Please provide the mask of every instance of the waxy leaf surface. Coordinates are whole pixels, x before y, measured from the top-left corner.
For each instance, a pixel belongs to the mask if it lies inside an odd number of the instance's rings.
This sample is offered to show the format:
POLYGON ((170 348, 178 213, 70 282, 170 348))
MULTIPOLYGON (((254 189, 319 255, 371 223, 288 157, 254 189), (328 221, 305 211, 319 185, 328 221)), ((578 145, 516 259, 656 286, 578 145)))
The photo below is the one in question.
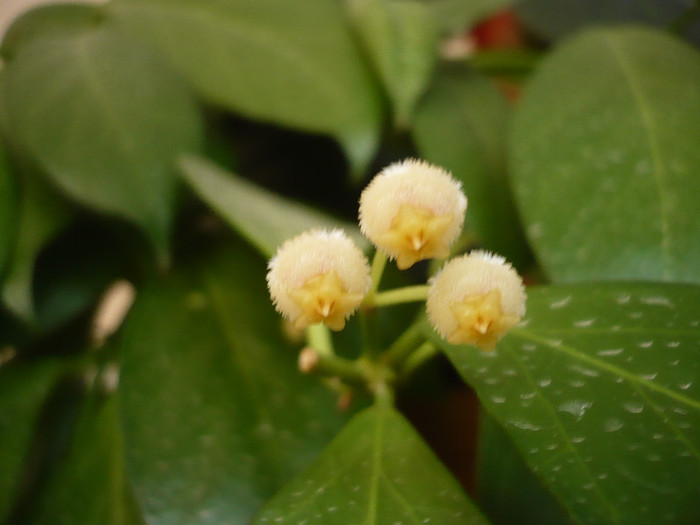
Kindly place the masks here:
POLYGON ((374 406, 358 414, 325 450, 312 465, 279 492, 268 504, 254 522, 257 525, 280 523, 292 524, 357 525, 420 525, 428 523, 447 525, 487 524, 485 520, 469 500, 456 481, 406 420, 392 408, 374 406))
POLYGON ((542 62, 525 91, 514 121, 511 145, 511 167, 516 198, 533 248, 548 275, 555 281, 566 282, 606 279, 640 279, 700 282, 700 205, 700 177, 696 176, 700 158, 700 52, 669 35, 649 29, 624 27, 590 30, 561 45, 542 62))
POLYGON ((272 257, 280 245, 286 240, 309 229, 326 228, 341 228, 347 233, 363 248, 367 248, 368 242, 361 234, 356 224, 346 223, 299 203, 293 201, 258 186, 251 182, 231 174, 213 163, 202 158, 191 156, 183 156, 179 161, 179 166, 184 178, 196 193, 237 231, 246 238, 266 257, 272 257))
POLYGON ((149 234, 161 257, 166 258, 177 177, 172 165, 176 153, 197 150, 200 141, 201 129, 200 115, 194 99, 186 86, 153 52, 118 32, 110 23, 83 24, 20 40, 16 51, 6 65, 5 78, 10 130, 20 145, 63 190, 87 206, 124 217, 137 223, 149 234))
POLYGON ((347 26, 340 1, 306 0, 302 2, 281 2, 277 0, 238 0, 232 3, 213 0, 118 0, 109 7, 110 16, 121 22, 125 29, 154 44, 208 101, 257 119, 316 132, 332 134, 339 139, 352 159, 361 164, 373 153, 381 119, 378 91, 347 26))
POLYGON ((465 380, 475 389, 484 407, 505 428, 527 463, 577 521, 584 523, 696 523, 700 518, 700 315, 697 308, 700 288, 690 285, 630 284, 611 283, 544 287, 529 290, 528 312, 524 320, 499 343, 494 353, 484 353, 473 347, 451 346, 434 337, 465 380))
POLYGON ((151 283, 140 293, 125 326, 121 344, 123 355, 121 390, 127 462, 136 494, 149 524, 183 523, 197 524, 246 523, 264 502, 312 459, 340 428, 346 417, 335 408, 332 394, 313 379, 299 374, 296 364, 297 346, 289 344, 280 333, 281 320, 274 311, 265 286, 265 261, 239 242, 213 257, 203 257, 201 265, 181 269, 151 283))

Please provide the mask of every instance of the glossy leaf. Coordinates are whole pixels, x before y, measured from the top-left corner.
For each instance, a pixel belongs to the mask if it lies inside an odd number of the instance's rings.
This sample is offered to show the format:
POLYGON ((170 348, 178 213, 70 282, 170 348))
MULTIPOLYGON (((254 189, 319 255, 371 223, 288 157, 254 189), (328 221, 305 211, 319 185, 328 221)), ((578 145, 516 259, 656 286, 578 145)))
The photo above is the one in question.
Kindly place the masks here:
POLYGON ((65 201, 35 173, 26 171, 18 204, 19 210, 16 236, 8 271, 0 292, 0 297, 8 309, 23 320, 31 323, 35 321, 35 312, 33 294, 33 283, 35 263, 40 252, 59 232, 65 228, 71 219, 72 213, 65 201))
POLYGON ((62 189, 88 206, 125 217, 139 224, 148 232, 162 258, 166 256, 176 180, 171 164, 177 153, 195 150, 200 142, 201 124, 198 109, 188 89, 152 52, 123 36, 110 25, 93 23, 88 26, 32 38, 19 49, 7 66, 6 90, 10 113, 10 125, 20 144, 41 166, 62 189))
POLYGON ((4 268, 10 254, 14 241, 16 221, 16 204, 15 185, 10 170, 9 162, 2 142, 0 142, 0 281, 1 283, 4 268))
POLYGON ((290 483, 273 498, 253 523, 257 525, 280 523, 305 523, 379 525, 438 523, 442 525, 486 524, 485 520, 469 500, 456 481, 405 419, 392 408, 374 406, 357 415, 324 451, 312 465, 290 483))
POLYGON ((368 247, 368 242, 361 234, 357 225, 341 221, 304 205, 289 200, 230 173, 203 158, 191 156, 182 156, 178 162, 184 178, 200 197, 229 223, 236 230, 247 239, 266 257, 272 257, 280 245, 286 240, 308 229, 321 228, 342 228, 363 248, 368 247))
POLYGON ((514 189, 533 247, 550 278, 559 282, 601 279, 638 279, 700 281, 700 209, 697 205, 700 183, 695 169, 700 163, 700 89, 700 53, 671 37, 648 29, 630 27, 592 30, 569 41, 544 60, 525 92, 515 119, 511 145, 514 189))
MULTIPOLYGON (((23 470, 41 408, 56 380, 59 369, 54 361, 41 361, 43 362, 12 363, 0 365, 0 444, 0 516, 2 523, 14 503, 22 477, 23 470)), ((7 348, 0 351, 0 360, 7 358, 7 348)))
POLYGON ((694 523, 700 520, 700 387, 700 317, 697 310, 700 288, 694 285, 620 284, 610 283, 544 287, 529 290, 528 313, 524 321, 500 342, 494 353, 484 353, 472 347, 451 346, 435 338, 464 379, 474 388, 487 411, 504 427, 526 461, 579 523, 694 523))
POLYGON ((118 401, 115 395, 92 392, 84 402, 70 445, 63 458, 56 463, 33 501, 28 520, 32 525, 72 525, 78 523, 91 523, 109 525, 140 525, 144 522, 132 500, 125 470, 118 401))
POLYGON ((388 93, 393 107, 395 124, 399 127, 405 127, 409 125, 415 104, 426 88, 431 78, 437 56, 438 38, 437 28, 427 5, 416 0, 403 1, 389 0, 348 0, 347 5, 356 30, 362 41, 372 62, 388 93))
POLYGON ((123 361, 121 387, 127 458, 136 494, 150 524, 180 523, 197 524, 246 523, 262 503, 303 467, 307 465, 342 425, 345 418, 334 406, 333 396, 315 380, 297 372, 295 347, 281 337, 279 316, 274 312, 265 287, 265 261, 237 242, 222 254, 205 258, 200 266, 183 269, 150 284, 140 293, 122 333, 123 361))
POLYGON ((452 33, 457 33, 471 27, 478 22, 490 15, 515 3, 520 0, 430 0, 427 4, 433 11, 435 16, 445 31, 452 33))
POLYGON ((562 525, 574 522, 537 477, 528 467, 517 449, 507 434, 488 413, 482 412, 479 417, 478 428, 477 492, 479 505, 493 525, 510 525, 514 523, 521 525, 562 525))
POLYGON ((302 2, 281 2, 277 0, 240 0, 235 2, 174 0, 120 0, 112 3, 109 13, 128 30, 154 44, 194 85, 208 101, 254 118, 310 131, 331 134, 338 138, 355 164, 363 164, 373 153, 382 117, 376 88, 346 25, 340 2, 321 0, 306 0, 302 2))
POLYGON ((492 82, 463 67, 442 71, 417 109, 413 134, 418 149, 423 157, 451 171, 456 178, 461 181, 469 201, 465 226, 467 235, 475 236, 484 247, 495 251, 518 263, 524 261, 527 252, 516 214, 506 176, 504 144, 510 112, 506 102, 492 82))

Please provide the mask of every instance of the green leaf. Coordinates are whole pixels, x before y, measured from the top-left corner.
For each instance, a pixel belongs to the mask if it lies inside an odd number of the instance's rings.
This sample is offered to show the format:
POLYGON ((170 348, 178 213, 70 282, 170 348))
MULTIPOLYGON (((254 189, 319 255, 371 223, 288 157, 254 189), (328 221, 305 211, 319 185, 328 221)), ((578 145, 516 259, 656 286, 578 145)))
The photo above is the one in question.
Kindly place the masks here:
POLYGON ((268 498, 303 467, 307 465, 347 419, 335 409, 333 396, 316 381, 297 372, 295 350, 279 333, 280 319, 273 309, 265 287, 265 261, 239 243, 213 257, 204 257, 201 266, 183 269, 147 286, 138 297, 122 334, 123 367, 121 377, 121 392, 128 464, 137 497, 150 523, 204 524, 246 523, 268 498))
POLYGON ((700 381, 700 319, 697 308, 700 287, 687 285, 589 283, 578 285, 544 287, 529 290, 527 318, 501 341, 494 353, 484 353, 472 347, 452 346, 434 337, 465 380, 475 389, 485 408, 505 429, 527 462, 577 521, 584 523, 696 523, 700 518, 700 381))
POLYGON ((306 206, 289 200, 230 173, 201 157, 184 156, 179 159, 179 166, 185 179, 195 192, 236 230, 256 247, 261 254, 268 258, 274 255, 278 247, 286 240, 306 230, 316 228, 343 228, 363 250, 369 243, 361 234, 357 225, 338 220, 306 206))
POLYGON ((39 38, 64 36, 98 24, 102 15, 102 10, 100 6, 81 4, 58 4, 56 5, 37 5, 27 11, 14 21, 2 38, 2 53, 3 57, 11 59, 20 49, 34 39, 39 38))
POLYGON ((407 421, 392 408, 374 406, 357 415, 324 451, 312 465, 279 492, 268 504, 255 521, 255 525, 278 523, 299 523, 314 522, 330 524, 380 525, 438 523, 442 525, 486 524, 485 520, 469 500, 456 481, 407 421))
POLYGON ((33 296, 33 283, 35 263, 40 251, 62 230, 66 227, 72 218, 72 213, 66 202, 36 173, 25 170, 23 184, 18 205, 19 209, 18 223, 13 252, 7 275, 0 292, 0 297, 9 310, 22 319, 30 323, 35 321, 35 312, 33 296))
POLYGON ((151 237, 161 258, 166 258, 175 189, 177 179, 171 164, 177 153, 196 149, 200 141, 201 129, 200 114, 190 91, 149 49, 132 42, 108 24, 102 23, 32 39, 19 49, 6 68, 6 92, 12 130, 23 147, 65 192, 91 207, 127 218, 142 226, 151 237))
POLYGON ((470 28, 478 22, 501 9, 503 9, 516 2, 516 0, 433 0, 427 3, 431 8, 444 31, 451 33, 458 33, 470 28))
POLYGON ((388 0, 348 0, 347 4, 354 25, 383 84, 388 93, 393 107, 395 124, 399 127, 405 127, 409 125, 415 104, 426 88, 430 80, 437 57, 438 33, 430 11, 425 4, 415 0, 404 1, 388 0))
POLYGON ((480 506, 494 525, 509 525, 515 523, 519 525, 560 525, 574 522, 571 519, 533 472, 528 468, 520 454, 504 430, 487 413, 481 412, 478 424, 478 439, 477 482, 480 506))
MULTIPOLYGON (((11 508, 21 483, 23 470, 40 410, 57 378, 59 369, 55 361, 19 362, 0 365, 0 444, 0 515, 0 519, 4 524, 4 519, 11 508)), ((5 360, 7 349, 1 349, 0 359, 5 360)))
POLYGON ((697 169, 700 162, 700 110, 700 55, 693 49, 667 35, 647 29, 628 27, 590 30, 567 42, 545 59, 526 90, 515 118, 511 143, 513 181, 516 197, 534 250, 551 278, 560 282, 602 279, 635 279, 700 281, 700 208, 696 205, 700 187, 697 169))
POLYGON ((254 118, 309 131, 331 134, 338 138, 356 164, 364 164, 374 151, 382 117, 378 92, 346 26, 340 2, 321 0, 306 0, 302 2, 281 2, 277 0, 240 0, 236 2, 172 0, 119 0, 112 3, 109 12, 128 31, 153 43, 191 82, 208 101, 254 118))
MULTIPOLYGON (((521 0, 514 5, 518 16, 526 25, 545 37, 551 39, 561 38, 588 26, 619 23, 637 23, 656 26, 662 29, 666 27, 685 12, 693 9, 691 0, 646 0, 642 1, 616 0, 559 0, 555 2, 548 0, 521 0)), ((698 42, 699 26, 695 24, 693 35, 693 41, 698 42)))
POLYGON ((421 156, 451 171, 456 178, 461 181, 469 201, 466 220, 466 234, 476 235, 480 244, 486 248, 502 254, 518 264, 526 260, 527 249, 520 228, 506 177, 504 144, 510 112, 506 102, 491 81, 463 67, 443 70, 417 109, 413 136, 421 156))
POLYGON ((13 246, 16 226, 16 204, 15 185, 10 170, 9 162, 2 143, 0 140, 0 281, 2 280, 3 272, 13 246))
MULTIPOLYGON (((95 391, 88 395, 83 404, 71 442, 62 459, 55 464, 41 488, 32 501, 28 522, 34 525, 72 525, 78 523, 89 523, 109 525, 140 525, 144 522, 133 502, 126 477, 123 452, 123 441, 120 424, 118 399, 114 394, 95 391)), ((116 368, 106 367, 106 374, 113 375, 118 373, 116 368)))

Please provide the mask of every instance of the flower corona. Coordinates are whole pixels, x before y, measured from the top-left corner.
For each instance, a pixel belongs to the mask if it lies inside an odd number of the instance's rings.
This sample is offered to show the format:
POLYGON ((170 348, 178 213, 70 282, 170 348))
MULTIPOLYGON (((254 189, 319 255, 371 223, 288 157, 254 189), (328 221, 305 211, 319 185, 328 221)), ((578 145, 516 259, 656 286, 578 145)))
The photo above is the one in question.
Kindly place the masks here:
POLYGON ((293 322, 295 327, 302 328, 321 322, 333 330, 343 330, 347 319, 358 307, 369 290, 371 283, 369 265, 363 253, 342 230, 324 230, 318 229, 303 233, 285 242, 268 264, 267 285, 276 310, 293 322))
POLYGON ((428 317, 432 325, 441 336, 452 344, 474 344, 485 350, 492 350, 500 338, 511 328, 517 324, 525 313, 526 296, 522 280, 515 270, 502 257, 483 251, 477 250, 448 262, 440 272, 431 279, 426 305, 428 317))
POLYGON ((399 269, 407 269, 420 260, 430 258, 444 258, 448 256, 451 244, 456 240, 461 231, 467 206, 467 200, 461 189, 461 185, 445 170, 422 161, 408 159, 390 165, 380 172, 363 191, 360 200, 359 219, 362 232, 384 253, 395 260, 399 269))

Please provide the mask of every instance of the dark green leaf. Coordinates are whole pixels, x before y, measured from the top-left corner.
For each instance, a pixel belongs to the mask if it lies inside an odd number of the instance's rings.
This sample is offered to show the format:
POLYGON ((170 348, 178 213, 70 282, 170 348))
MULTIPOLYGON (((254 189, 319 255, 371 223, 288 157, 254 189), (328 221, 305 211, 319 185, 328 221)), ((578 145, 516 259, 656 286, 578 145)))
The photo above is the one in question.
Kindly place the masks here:
POLYGON ((429 83, 437 56, 438 34, 431 13, 426 5, 416 0, 403 1, 391 0, 348 0, 347 5, 356 29, 389 95, 394 111, 394 119, 397 126, 404 127, 409 125, 415 104, 429 83))
POLYGON ((377 91, 346 26, 340 2, 323 0, 306 0, 302 2, 281 2, 277 0, 240 0, 235 2, 172 0, 120 0, 112 3, 110 13, 129 31, 154 43, 209 101, 254 118, 311 131, 331 134, 338 137, 355 164, 362 164, 373 154, 382 117, 377 91))
POLYGON ((574 522, 567 514, 532 471, 528 468, 519 452, 503 429, 486 413, 481 412, 479 420, 478 429, 478 446, 477 487, 480 506, 494 525, 510 525, 516 523, 520 525, 560 525, 574 522))
POLYGON ((0 281, 1 281, 6 262, 8 260, 14 241, 16 222, 16 203, 15 185, 10 172, 10 168, 3 144, 0 141, 0 281))
POLYGON ((28 322, 33 322, 35 318, 33 295, 33 282, 35 262, 42 248, 66 227, 71 218, 71 211, 64 200, 35 173, 26 171, 21 190, 17 231, 12 256, 7 275, 0 294, 3 302, 11 312, 28 322))
POLYGON ((506 430, 527 462, 579 523, 697 523, 700 519, 700 386, 700 318, 697 307, 700 296, 700 288, 692 285, 628 284, 607 283, 536 288, 529 291, 527 318, 499 343, 495 353, 484 353, 472 347, 451 346, 435 338, 466 381, 476 390, 484 406, 506 430))
POLYGON ((437 19, 444 30, 451 33, 457 33, 469 28, 489 15, 516 2, 518 0, 431 0, 428 4, 433 10, 437 19))
MULTIPOLYGON (((549 0, 521 0, 514 5, 520 20, 543 36, 551 39, 560 38, 582 29, 587 26, 618 23, 638 23, 652 25, 663 28, 670 24, 687 10, 692 9, 693 1, 683 0, 560 0, 554 2, 549 0)), ((692 35, 694 42, 700 42, 700 25, 696 23, 693 28, 692 35)))
POLYGON ((517 200, 535 251, 552 279, 560 282, 599 279, 638 279, 700 281, 700 207, 696 206, 700 188, 697 167, 700 163, 700 53, 671 37, 645 28, 595 29, 575 37, 544 60, 525 93, 515 120, 511 144, 513 180, 517 200))
POLYGON ((148 286, 138 297, 121 339, 124 358, 121 379, 127 456, 137 497, 150 523, 175 523, 198 524, 245 523, 267 499, 316 455, 346 420, 334 406, 332 396, 313 378, 302 376, 296 369, 295 349, 281 337, 279 316, 274 312, 265 287, 265 261, 238 243, 195 268, 184 269, 148 286))
MULTIPOLYGON (((139 525, 144 523, 139 512, 135 509, 126 478, 123 451, 123 442, 120 425, 118 400, 115 395, 93 392, 85 401, 65 457, 54 465, 50 474, 32 503, 27 520, 32 525, 73 525, 78 523, 108 525, 139 525)), ((109 366, 105 369, 108 381, 112 382, 117 371, 109 366)))
POLYGON ((418 149, 423 157, 450 170, 462 183, 469 201, 465 224, 467 234, 475 235, 483 246, 502 254, 516 263, 524 262, 527 252, 515 212, 509 188, 505 177, 504 144, 509 116, 509 109, 505 100, 490 81, 466 69, 459 68, 443 71, 436 79, 435 83, 417 109, 413 133, 418 149))
POLYGON ((309 468, 290 483, 272 499, 255 521, 256 525, 280 523, 307 523, 370 525, 420 524, 433 523, 444 525, 486 524, 485 520, 469 500, 456 481, 406 420, 392 408, 374 406, 357 415, 309 468))
MULTIPOLYGON (((22 479, 22 473, 40 410, 51 388, 55 383, 59 369, 56 363, 52 361, 0 364, 0 521, 2 522, 12 506, 22 479)), ((7 358, 8 349, 0 349, 0 361, 7 358)))
POLYGON ((10 114, 10 124, 21 145, 42 167, 62 189, 89 206, 125 217, 136 222, 148 232, 162 257, 166 256, 175 188, 177 179, 171 164, 176 153, 196 149, 200 139, 201 129, 200 116, 194 100, 185 85, 147 49, 127 39, 107 24, 93 25, 67 32, 33 38, 19 49, 6 68, 6 91, 10 114))
POLYGON ((361 234, 356 224, 346 223, 259 187, 252 183, 229 173, 207 160, 192 156, 183 156, 178 163, 185 179, 195 192, 235 229, 246 238, 266 257, 271 257, 284 241, 306 230, 316 228, 342 228, 363 248, 367 248, 368 242, 361 234))

